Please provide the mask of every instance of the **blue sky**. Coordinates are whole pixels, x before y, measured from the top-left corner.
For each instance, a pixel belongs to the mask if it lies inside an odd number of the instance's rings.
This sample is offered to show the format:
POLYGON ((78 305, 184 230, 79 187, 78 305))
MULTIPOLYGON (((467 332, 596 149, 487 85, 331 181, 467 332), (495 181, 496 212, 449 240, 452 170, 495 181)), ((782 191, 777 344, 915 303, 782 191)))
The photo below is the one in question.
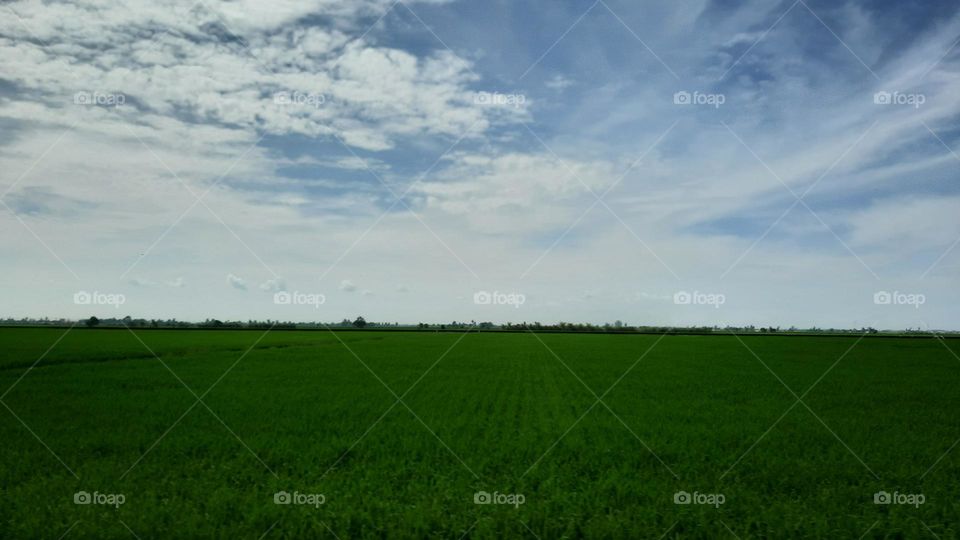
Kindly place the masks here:
POLYGON ((912 3, 851 1, 528 2, 431 0, 285 1, 91 2, 14 1, 0 6, 0 221, 3 227, 3 315, 70 317, 124 315, 167 318, 337 320, 362 314, 371 320, 448 322, 454 320, 603 322, 958 329, 960 113, 960 6, 951 2, 912 3), (122 295, 123 305, 74 302, 77 291, 122 295), (324 298, 322 306, 276 303, 278 291, 324 298), (477 292, 513 293, 523 304, 476 303, 477 292), (677 302, 681 293, 724 299, 720 305, 677 302))

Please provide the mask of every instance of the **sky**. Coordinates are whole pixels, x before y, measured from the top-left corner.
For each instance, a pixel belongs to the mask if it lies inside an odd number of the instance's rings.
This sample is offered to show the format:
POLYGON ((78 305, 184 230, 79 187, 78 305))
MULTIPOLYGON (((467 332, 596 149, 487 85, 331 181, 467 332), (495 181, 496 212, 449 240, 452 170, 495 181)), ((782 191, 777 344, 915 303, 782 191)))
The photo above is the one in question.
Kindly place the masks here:
POLYGON ((597 1, 330 0, 26 1, 0 3, 0 316, 330 321, 361 315, 372 321, 614 322, 641 325, 676 325, 960 329, 960 125, 960 5, 955 2, 690 0, 669 2, 597 1))

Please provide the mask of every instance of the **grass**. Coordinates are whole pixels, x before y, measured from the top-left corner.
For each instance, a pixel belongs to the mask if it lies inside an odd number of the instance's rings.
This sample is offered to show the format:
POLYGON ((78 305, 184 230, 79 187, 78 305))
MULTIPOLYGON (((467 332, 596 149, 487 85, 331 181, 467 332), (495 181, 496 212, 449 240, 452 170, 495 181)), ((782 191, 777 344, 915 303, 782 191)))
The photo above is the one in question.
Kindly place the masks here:
POLYGON ((167 331, 0 329, 0 435, 1 537, 6 538, 261 538, 339 537, 347 538, 954 538, 958 536, 960 457, 948 451, 960 435, 956 412, 960 409, 960 342, 931 339, 696 336, 346 332, 167 331), (924 494, 921 506, 873 504, 875 491, 924 494), (321 506, 273 504, 277 491, 324 494, 321 506), (74 504, 77 491, 125 496, 120 507, 74 504), (474 504, 477 491, 524 495, 521 506, 474 504), (724 495, 720 506, 674 504, 675 492, 724 495))

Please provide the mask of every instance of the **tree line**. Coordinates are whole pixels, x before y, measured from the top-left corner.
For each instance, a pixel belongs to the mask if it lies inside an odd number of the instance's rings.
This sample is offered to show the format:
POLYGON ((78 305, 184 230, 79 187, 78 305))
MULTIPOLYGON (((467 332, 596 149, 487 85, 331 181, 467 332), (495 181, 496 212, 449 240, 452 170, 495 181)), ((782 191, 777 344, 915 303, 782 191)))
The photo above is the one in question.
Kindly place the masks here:
POLYGON ((919 328, 894 331, 880 331, 872 327, 854 328, 805 328, 772 326, 687 326, 631 325, 619 320, 603 324, 560 322, 556 323, 526 322, 495 323, 490 321, 452 321, 448 323, 420 323, 380 322, 367 321, 362 315, 352 319, 345 318, 338 322, 302 322, 271 320, 224 320, 208 318, 202 321, 183 321, 175 319, 151 319, 126 317, 118 318, 100 318, 93 316, 81 320, 40 318, 0 319, 0 326, 85 326, 91 328, 111 328, 115 327, 183 329, 269 329, 304 330, 332 328, 382 330, 397 329, 431 331, 467 330, 488 331, 539 331, 581 333, 693 333, 700 334, 723 333, 754 334, 865 334, 892 333, 903 335, 918 335, 953 334, 957 333, 925 330, 919 328))

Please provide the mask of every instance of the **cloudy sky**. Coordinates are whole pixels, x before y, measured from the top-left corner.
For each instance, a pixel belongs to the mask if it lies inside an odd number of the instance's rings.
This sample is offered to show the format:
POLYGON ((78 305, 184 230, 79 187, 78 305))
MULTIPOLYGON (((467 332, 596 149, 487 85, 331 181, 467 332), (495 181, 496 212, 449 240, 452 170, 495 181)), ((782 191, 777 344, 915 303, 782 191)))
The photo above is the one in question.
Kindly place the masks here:
POLYGON ((377 321, 625 321, 632 324, 705 324, 960 329, 960 128, 960 5, 954 2, 689 0, 668 2, 594 1, 334 0, 36 1, 0 2, 0 218, 2 250, 1 316, 131 316, 148 318, 334 320, 361 315, 377 321))

